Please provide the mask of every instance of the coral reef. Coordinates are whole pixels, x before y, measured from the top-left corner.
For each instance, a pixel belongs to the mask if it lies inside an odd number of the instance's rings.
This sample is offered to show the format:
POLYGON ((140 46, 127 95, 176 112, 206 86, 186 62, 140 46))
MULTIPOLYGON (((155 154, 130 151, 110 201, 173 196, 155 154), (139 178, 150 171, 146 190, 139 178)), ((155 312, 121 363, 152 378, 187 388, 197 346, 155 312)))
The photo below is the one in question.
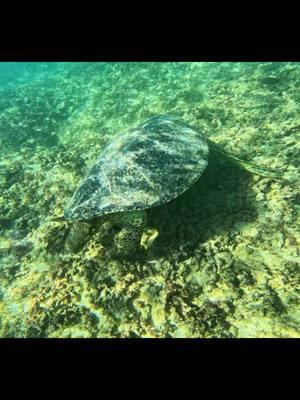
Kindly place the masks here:
POLYGON ((24 78, 0 89, 0 337, 176 337, 300 337, 300 199, 299 140, 300 128, 299 101, 300 65, 295 63, 61 63, 51 70, 45 64, 38 78, 29 80, 31 65, 23 65, 24 78), (212 155, 207 169, 196 184, 172 202, 150 210, 143 245, 147 250, 144 260, 113 260, 107 257, 101 243, 101 234, 93 236, 77 254, 65 254, 63 250, 69 223, 57 221, 77 185, 109 139, 123 129, 136 125, 149 116, 157 113, 175 113, 198 128, 206 135, 240 157, 259 165, 282 171, 282 180, 274 180, 250 174, 220 157, 212 155))

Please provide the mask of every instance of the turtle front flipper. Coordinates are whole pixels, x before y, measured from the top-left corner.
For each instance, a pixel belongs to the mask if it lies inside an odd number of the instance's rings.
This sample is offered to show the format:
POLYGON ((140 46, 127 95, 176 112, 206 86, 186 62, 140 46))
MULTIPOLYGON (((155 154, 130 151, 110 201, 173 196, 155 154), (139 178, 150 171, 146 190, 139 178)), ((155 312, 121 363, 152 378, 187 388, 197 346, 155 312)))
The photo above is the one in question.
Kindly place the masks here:
POLYGON ((77 221, 73 223, 71 227, 65 243, 65 251, 68 253, 75 253, 81 250, 85 244, 89 239, 92 233, 93 227, 92 223, 77 221))
POLYGON ((119 257, 126 257, 134 255, 140 253, 142 249, 140 242, 145 227, 147 216, 146 211, 142 210, 143 211, 136 211, 116 214, 114 219, 116 225, 121 229, 115 234, 114 241, 114 245, 111 251, 110 250, 111 255, 119 257))

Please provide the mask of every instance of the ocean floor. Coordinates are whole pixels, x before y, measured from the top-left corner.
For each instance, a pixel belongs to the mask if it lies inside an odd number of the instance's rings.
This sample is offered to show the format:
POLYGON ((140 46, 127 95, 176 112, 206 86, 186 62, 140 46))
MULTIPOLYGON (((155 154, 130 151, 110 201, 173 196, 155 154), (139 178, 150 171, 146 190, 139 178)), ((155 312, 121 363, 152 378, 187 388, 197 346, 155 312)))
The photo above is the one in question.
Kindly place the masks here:
MULTIPOLYGON (((24 62, 22 78, 0 86, 0 337, 80 338, 84 337, 155 338, 283 338, 300 337, 300 90, 300 63, 166 63, 67 63, 31 65, 24 62), (70 223, 55 220, 63 211, 77 186, 111 138, 126 128, 133 127, 152 115, 166 113, 178 115, 227 150, 256 165, 281 171, 282 179, 277 180, 251 174, 220 156, 211 155, 206 171, 190 189, 169 203, 151 209, 144 239, 148 246, 145 260, 114 260, 108 257, 97 235, 93 236, 78 254, 66 254, 63 247, 70 223), (158 235, 151 245, 151 235, 158 235)), ((12 75, 0 75, 4 81, 12 75)))

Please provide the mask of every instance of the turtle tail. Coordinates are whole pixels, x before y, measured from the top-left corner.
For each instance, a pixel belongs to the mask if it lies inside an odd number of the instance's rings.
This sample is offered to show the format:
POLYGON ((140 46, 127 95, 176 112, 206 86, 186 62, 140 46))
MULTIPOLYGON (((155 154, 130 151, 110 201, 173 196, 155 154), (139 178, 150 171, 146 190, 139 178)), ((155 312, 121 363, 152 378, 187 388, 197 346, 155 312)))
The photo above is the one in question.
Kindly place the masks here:
POLYGON ((243 160, 242 160, 234 155, 224 150, 217 144, 209 140, 210 151, 211 150, 212 150, 220 154, 226 159, 238 165, 243 169, 251 173, 265 177, 275 179, 283 179, 282 172, 276 171, 256 165, 250 162, 243 160))

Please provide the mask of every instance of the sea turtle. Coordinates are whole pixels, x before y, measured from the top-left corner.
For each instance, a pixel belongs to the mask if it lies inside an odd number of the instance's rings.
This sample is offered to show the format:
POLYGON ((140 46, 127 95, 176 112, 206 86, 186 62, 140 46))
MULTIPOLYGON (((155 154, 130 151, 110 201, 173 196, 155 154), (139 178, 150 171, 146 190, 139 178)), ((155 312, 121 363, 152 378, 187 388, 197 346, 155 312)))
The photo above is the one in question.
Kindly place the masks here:
POLYGON ((206 138, 201 132, 174 115, 157 115, 149 118, 137 127, 129 129, 117 136, 109 143, 78 187, 64 213, 64 219, 74 222, 66 240, 65 247, 70 253, 80 250, 90 236, 98 227, 104 223, 109 227, 114 227, 116 231, 113 239, 113 254, 119 256, 128 256, 140 251, 140 242, 147 218, 147 209, 166 203, 183 193, 201 176, 207 165, 209 150, 215 150, 252 172, 269 177, 277 177, 277 174, 255 166, 223 151, 217 145, 206 138))

